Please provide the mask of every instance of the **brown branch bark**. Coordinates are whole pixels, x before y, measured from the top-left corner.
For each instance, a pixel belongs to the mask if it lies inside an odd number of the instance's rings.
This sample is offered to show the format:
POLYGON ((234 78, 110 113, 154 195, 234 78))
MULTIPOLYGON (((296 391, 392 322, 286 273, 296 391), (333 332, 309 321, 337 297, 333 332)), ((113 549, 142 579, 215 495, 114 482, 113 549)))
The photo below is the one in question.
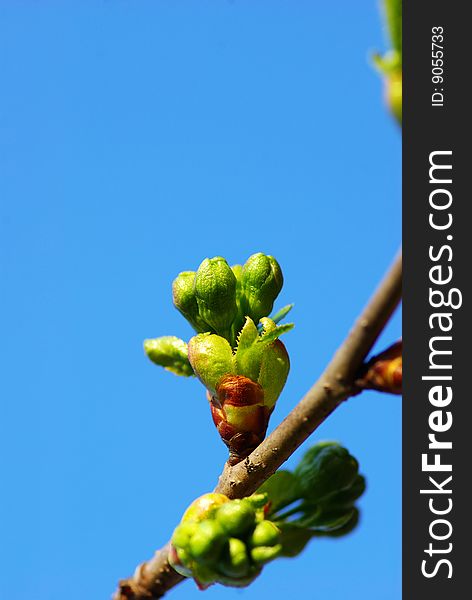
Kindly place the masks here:
MULTIPOLYGON (((400 301, 402 285, 402 266, 400 253, 355 324, 348 336, 338 350, 322 375, 300 402, 271 434, 242 462, 232 467, 226 465, 215 491, 225 494, 231 498, 240 498, 251 494, 287 460, 290 456, 343 401, 360 392, 354 383, 366 357, 400 301)), ((168 544, 151 559, 138 567, 131 578, 121 581, 113 600, 153 600, 161 597, 170 589, 184 579, 171 568, 167 560, 168 544)))

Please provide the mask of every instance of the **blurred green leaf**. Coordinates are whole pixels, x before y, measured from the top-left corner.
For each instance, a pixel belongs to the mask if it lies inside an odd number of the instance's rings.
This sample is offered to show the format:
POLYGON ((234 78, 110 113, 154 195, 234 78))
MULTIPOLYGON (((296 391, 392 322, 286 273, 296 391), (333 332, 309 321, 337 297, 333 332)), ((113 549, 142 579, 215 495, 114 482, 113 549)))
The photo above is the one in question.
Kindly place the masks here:
POLYGON ((326 531, 335 530, 344 526, 351 520, 354 509, 353 507, 343 508, 332 508, 328 506, 322 508, 310 517, 301 518, 298 522, 300 526, 318 529, 326 531))
POLYGON ((258 492, 267 493, 271 503, 270 514, 272 514, 296 500, 299 498, 298 481, 292 472, 285 470, 279 470, 274 474, 259 488, 258 492))
POLYGON ((282 550, 281 555, 287 557, 295 557, 303 550, 314 534, 308 529, 293 523, 285 523, 280 525, 282 550))
POLYGON ((351 486, 332 495, 329 499, 329 506, 344 507, 352 505, 366 491, 366 481, 364 475, 358 474, 351 486))

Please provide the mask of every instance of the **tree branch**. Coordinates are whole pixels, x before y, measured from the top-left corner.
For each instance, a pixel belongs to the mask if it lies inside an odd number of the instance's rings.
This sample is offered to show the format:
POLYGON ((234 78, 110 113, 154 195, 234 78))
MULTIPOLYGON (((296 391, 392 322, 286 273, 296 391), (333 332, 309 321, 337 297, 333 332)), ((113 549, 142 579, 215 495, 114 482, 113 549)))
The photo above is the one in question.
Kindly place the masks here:
MULTIPOLYGON (((242 462, 232 467, 226 464, 215 491, 226 495, 230 498, 240 498, 251 494, 287 460, 291 455, 345 399, 360 392, 355 383, 357 375, 372 347, 401 300, 402 278, 402 262, 399 254, 347 337, 321 376, 300 402, 271 434, 242 462)), ((151 559, 138 567, 131 578, 121 581, 113 600, 153 600, 161 597, 170 589, 184 579, 171 568, 167 560, 168 544, 151 559)))

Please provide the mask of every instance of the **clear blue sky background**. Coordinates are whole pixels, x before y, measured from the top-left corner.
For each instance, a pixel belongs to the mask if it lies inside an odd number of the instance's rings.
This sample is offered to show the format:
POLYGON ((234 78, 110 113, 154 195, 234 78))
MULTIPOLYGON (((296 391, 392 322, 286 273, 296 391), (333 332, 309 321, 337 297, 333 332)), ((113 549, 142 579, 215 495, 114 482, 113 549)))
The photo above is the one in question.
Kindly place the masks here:
MULTIPOLYGON (((227 454, 210 421, 205 395, 197 381, 178 378, 151 365, 142 353, 142 339, 171 333, 189 339, 192 331, 171 305, 170 282, 180 270, 195 269, 205 256, 224 255, 233 264, 260 250, 278 257, 287 281, 278 306, 293 300, 296 329, 284 339, 293 359, 290 378, 270 425, 275 426, 317 378, 393 257, 400 242, 401 134, 382 104, 380 79, 369 64, 369 52, 387 47, 376 0, 323 2, 282 0, 4 1, 0 2, 1 336, 1 403, 0 596, 6 600, 101 600, 110 596, 118 579, 127 575, 167 539, 189 501, 212 488, 227 454)), ((214 587, 204 598, 301 598, 391 600, 400 598, 401 486, 401 405, 398 397, 367 393, 346 403, 319 429, 313 439, 338 439, 358 457, 369 484, 359 529, 346 539, 313 542, 300 558, 272 563, 254 585, 243 591, 214 587)), ((380 349, 400 336, 400 316, 396 315, 376 349, 380 349)), ((172 592, 175 600, 201 597, 191 581, 172 592)))

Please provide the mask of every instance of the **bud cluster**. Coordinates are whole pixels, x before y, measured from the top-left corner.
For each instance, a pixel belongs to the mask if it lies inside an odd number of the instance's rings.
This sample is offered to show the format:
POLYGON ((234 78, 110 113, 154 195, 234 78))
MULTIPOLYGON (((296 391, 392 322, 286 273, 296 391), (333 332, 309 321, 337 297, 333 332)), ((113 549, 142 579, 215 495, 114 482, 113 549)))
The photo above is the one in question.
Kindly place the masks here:
POLYGON ((256 252, 242 265, 229 266, 224 258, 218 257, 203 260, 196 272, 184 271, 174 280, 172 288, 174 305, 198 333, 187 343, 172 335, 144 341, 145 352, 153 362, 176 374, 185 376, 196 375, 206 387, 213 420, 230 453, 230 464, 234 464, 249 454, 265 437, 270 415, 285 384, 290 366, 288 354, 279 337, 292 328, 292 324, 276 325, 290 311, 291 305, 284 307, 272 319, 268 318, 275 300, 282 289, 283 277, 279 263, 271 256, 256 252))
POLYGON ((294 471, 280 470, 270 477, 253 496, 239 500, 230 500, 224 495, 216 493, 205 494, 193 502, 184 514, 172 537, 169 560, 174 569, 184 576, 194 578, 201 590, 216 582, 227 586, 244 587, 251 583, 261 572, 263 565, 279 557, 293 557, 299 554, 312 538, 321 536, 340 537, 352 531, 357 524, 359 513, 355 503, 365 490, 365 478, 359 474, 357 460, 343 447, 335 442, 320 442, 307 451, 294 471))
POLYGON ((357 517, 357 510, 354 506, 355 502, 365 490, 365 478, 359 474, 359 465, 357 460, 350 454, 348 450, 335 442, 320 442, 306 452, 302 460, 293 472, 299 483, 299 494, 303 500, 301 510, 303 514, 302 521, 304 525, 334 531, 344 526, 357 517))
POLYGON ((278 336, 288 330, 288 326, 278 326, 268 318, 262 318, 262 329, 260 333, 252 320, 248 316, 238 338, 237 348, 234 352, 226 339, 214 334, 199 334, 189 341, 189 360, 194 372, 207 389, 213 420, 224 443, 228 446, 230 453, 229 464, 235 464, 248 455, 264 439, 271 413, 287 379, 290 365, 287 351, 278 336))
POLYGON ((279 470, 257 490, 268 494, 270 501, 270 508, 267 516, 277 524, 281 531, 282 556, 292 557, 298 555, 312 538, 322 536, 339 537, 347 534, 356 527, 360 515, 355 503, 365 490, 365 479, 358 471, 359 466, 357 460, 343 447, 336 442, 318 442, 307 451, 294 471, 279 470))
POLYGON ((244 323, 245 317, 249 316, 257 324, 261 318, 269 315, 272 310, 274 302, 283 287, 283 276, 279 264, 272 256, 256 253, 250 257, 244 265, 229 266, 225 259, 221 257, 208 258, 203 261, 196 272, 188 271, 180 273, 173 283, 173 302, 176 307, 198 333, 208 332, 220 335, 233 344, 240 329, 244 323))
POLYGON ((264 565, 280 555, 282 548, 280 541, 281 532, 273 522, 265 518, 266 494, 257 494, 241 500, 229 500, 225 495, 212 493, 203 496, 194 501, 185 513, 180 523, 173 533, 169 558, 171 564, 178 572, 187 577, 193 577, 202 590, 216 582, 227 586, 244 587, 253 581, 260 573, 264 565))

